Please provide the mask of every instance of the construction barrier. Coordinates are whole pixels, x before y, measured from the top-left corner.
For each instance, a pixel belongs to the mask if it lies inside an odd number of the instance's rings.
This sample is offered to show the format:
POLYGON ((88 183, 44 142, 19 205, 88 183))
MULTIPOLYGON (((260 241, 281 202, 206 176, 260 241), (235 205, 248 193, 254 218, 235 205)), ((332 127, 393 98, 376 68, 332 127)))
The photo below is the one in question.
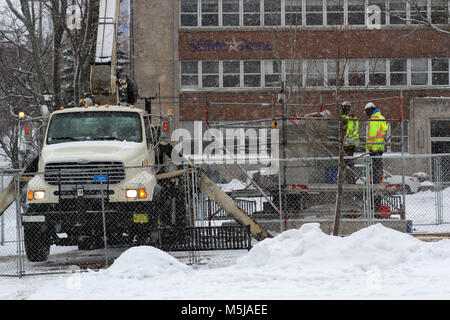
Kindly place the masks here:
POLYGON ((307 223, 319 223, 324 232, 332 235, 336 222, 338 190, 341 183, 338 235, 345 236, 376 223, 405 233, 436 234, 450 233, 450 217, 446 210, 450 180, 450 155, 413 155, 384 154, 380 157, 358 154, 346 160, 345 165, 340 166, 338 158, 330 157, 272 159, 278 170, 267 170, 267 165, 251 163, 239 164, 212 163, 193 165, 179 165, 176 169, 160 166, 126 168, 117 163, 63 164, 51 164, 41 173, 28 174, 4 170, 1 175, 3 192, 0 196, 1 213, 0 220, 0 276, 15 276, 67 272, 69 265, 87 269, 97 269, 107 267, 125 250, 133 246, 153 246, 171 254, 188 264, 228 265, 250 250, 256 242, 273 237, 286 230, 299 227, 307 223))

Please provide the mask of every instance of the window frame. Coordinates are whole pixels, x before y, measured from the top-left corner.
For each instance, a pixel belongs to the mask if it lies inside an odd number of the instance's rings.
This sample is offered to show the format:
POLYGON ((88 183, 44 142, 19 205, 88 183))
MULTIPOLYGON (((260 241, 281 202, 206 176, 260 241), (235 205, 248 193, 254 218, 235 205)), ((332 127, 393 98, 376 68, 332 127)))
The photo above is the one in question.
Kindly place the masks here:
MULTIPOLYGON (((254 0, 252 1, 259 2, 259 11, 245 11, 245 5, 244 1, 246 1, 247 0, 242 0, 242 26, 245 27, 264 27, 264 18, 262 5, 263 7, 264 3, 260 0, 254 0), (253 16, 259 15, 259 25, 247 25, 246 22, 246 14, 247 16, 252 15, 253 16)), ((249 0, 247 1, 251 1, 253 0, 249 0)))
POLYGON ((448 86, 450 83, 450 63, 449 58, 431 58, 431 66, 430 70, 431 74, 431 81, 430 85, 431 87, 436 86, 448 86), (447 60, 447 70, 437 71, 433 70, 433 60, 447 60), (447 83, 445 84, 434 84, 433 79, 434 81, 434 74, 447 74, 447 83))
POLYGON ((283 61, 280 61, 279 65, 277 60, 263 60, 263 73, 262 78, 264 79, 263 86, 265 88, 280 88, 281 86, 281 82, 283 78, 283 61), (279 84, 275 86, 268 86, 267 83, 267 76, 278 76, 278 78, 279 84), (276 65, 278 69, 279 67, 279 72, 274 72, 270 73, 266 71, 267 65, 268 63, 272 63, 272 70, 274 65, 276 65))
POLYGON ((242 2, 241 0, 233 0, 238 2, 238 11, 231 11, 233 12, 224 11, 224 1, 227 1, 225 0, 219 0, 219 9, 221 12, 219 19, 220 21, 220 26, 226 28, 232 28, 241 27, 242 25, 242 10, 241 6, 242 2), (224 16, 227 15, 237 15, 238 17, 238 24, 236 25, 224 25, 224 20, 225 22, 224 16))
POLYGON ((194 11, 190 12, 183 12, 182 9, 182 1, 184 0, 180 0, 179 7, 179 27, 182 28, 196 28, 201 26, 200 21, 200 13, 199 0, 195 0, 191 2, 196 2, 197 11, 195 13, 194 11), (196 20, 197 20, 195 25, 187 25, 183 26, 182 23, 182 16, 184 15, 189 15, 196 16, 196 20))
POLYGON ((407 58, 393 58, 389 60, 389 81, 390 79, 389 85, 392 87, 402 87, 408 86, 408 63, 409 59, 407 58), (404 71, 393 71, 392 69, 393 61, 396 60, 405 60, 405 67, 404 71), (393 75, 405 75, 405 83, 403 84, 395 84, 397 85, 392 84, 393 75))
POLYGON ((389 78, 388 65, 388 59, 382 58, 378 58, 376 59, 368 59, 368 73, 367 86, 370 87, 387 87, 388 85, 389 78), (384 74, 384 84, 373 84, 371 81, 371 76, 381 75, 379 74, 384 74), (378 65, 384 65, 384 71, 380 71, 376 69, 377 64, 378 65), (373 71, 371 68, 372 64, 371 63, 372 61, 376 63, 375 64, 373 71))
POLYGON ((241 88, 243 87, 242 68, 242 61, 238 60, 225 60, 221 61, 222 68, 222 72, 221 76, 222 80, 221 79, 222 84, 221 88, 228 89, 237 88, 241 88), (239 81, 239 85, 238 87, 234 86, 233 87, 225 86, 224 85, 225 82, 224 79, 225 76, 238 76, 239 81), (225 69, 223 65, 224 63, 225 62, 237 62, 239 67, 239 72, 237 73, 233 72, 229 72, 225 73, 225 69))
POLYGON ((409 68, 408 77, 408 81, 409 85, 414 87, 417 86, 428 86, 429 84, 429 65, 428 61, 430 61, 426 58, 410 58, 412 59, 408 59, 409 68), (421 70, 417 71, 418 70, 413 71, 414 63, 413 65, 413 60, 424 60, 426 68, 426 70, 425 71, 421 70), (414 75, 418 75, 420 74, 425 74, 426 76, 426 83, 424 84, 414 84, 414 75))
MULTIPOLYGON (((429 6, 429 17, 432 23, 438 24, 442 24, 442 25, 450 23, 450 14, 449 9, 450 11, 450 5, 449 1, 447 1, 446 6, 447 7, 442 10, 434 10, 432 9, 436 7, 433 7, 433 0, 429 0, 428 2, 429 6), (441 23, 439 23, 433 22, 433 13, 437 13, 435 12, 441 13, 446 12, 447 14, 447 22, 441 23)), ((445 17, 445 14, 444 15, 445 17)))
POLYGON ((219 89, 221 86, 221 65, 220 60, 203 60, 200 62, 201 68, 201 87, 207 89, 219 89), (217 73, 213 72, 204 73, 204 63, 217 63, 217 73), (212 86, 204 87, 204 82, 205 76, 208 77, 217 77, 217 86, 212 86))
MULTIPOLYGON (((355 59, 342 59, 340 64, 345 63, 344 78, 344 82, 341 86, 347 89, 372 89, 377 87, 398 89, 401 88, 421 88, 434 89, 442 87, 448 87, 450 84, 450 58, 435 58, 423 57, 421 58, 403 58, 355 59), (357 73, 364 74, 365 84, 363 85, 352 86, 349 82, 352 73, 357 73), (352 60, 360 60, 365 62, 365 72, 352 72, 350 66, 352 60), (394 71, 390 69, 394 59, 406 60, 406 71, 394 71), (427 66, 427 71, 414 70, 414 59, 425 59, 427 66), (402 84, 392 84, 392 74, 404 74, 407 81, 402 84), (427 84, 414 84, 414 74, 420 74, 422 73, 427 75, 427 84), (444 79, 447 79, 448 83, 438 84, 433 84, 433 78, 436 74, 444 74, 444 79), (441 70, 432 69, 432 65, 434 60, 444 60, 444 68, 441 70), (384 79, 382 84, 373 83, 374 76, 381 74, 384 79), (381 63, 380 67, 377 66, 381 63)), ((281 87, 282 86, 270 86, 266 85, 266 79, 268 75, 279 74, 277 73, 268 73, 266 65, 269 61, 278 63, 278 59, 220 60, 186 60, 180 61, 179 84, 180 91, 193 91, 198 90, 202 91, 223 89, 227 90, 252 89, 272 89, 281 87), (203 61, 214 61, 219 63, 219 87, 203 87, 204 75, 213 75, 212 73, 204 74, 203 69, 203 61), (244 67, 247 61, 256 61, 260 63, 260 73, 245 73, 244 67), (260 76, 260 82, 258 87, 245 87, 245 77, 251 75, 256 75, 260 76), (236 85, 239 77, 239 86, 228 87, 224 86, 224 80, 227 75, 235 76, 236 85), (193 63, 197 69, 197 73, 182 73, 181 69, 184 63, 193 63), (232 73, 224 73, 224 62, 236 62, 236 72, 232 73), (182 85, 184 76, 198 80, 195 85, 182 85), (237 71, 237 63, 239 66, 239 74, 237 71)), ((330 59, 283 59, 279 61, 280 63, 280 78, 284 81, 287 86, 298 88, 316 88, 326 90, 336 86, 332 84, 328 81, 334 76, 335 71, 330 69, 330 59), (311 81, 317 82, 320 77, 323 81, 323 85, 311 85, 311 81), (291 68, 291 63, 294 63, 293 70, 291 68), (316 67, 323 68, 319 71, 316 67), (316 62, 320 62, 319 66, 316 62), (290 78, 294 78, 291 82, 290 78)))
POLYGON ((263 88, 263 64, 264 60, 244 60, 243 62, 243 66, 242 70, 243 74, 243 80, 242 84, 243 88, 263 88), (247 74, 245 71, 245 63, 248 62, 259 62, 259 73, 248 72, 247 74), (246 86, 246 81, 245 77, 246 75, 249 76, 258 76, 259 74, 259 86, 246 86))
POLYGON ((200 61, 194 60, 183 60, 181 61, 180 62, 180 89, 183 90, 190 90, 194 89, 202 87, 201 86, 201 66, 200 61), (191 62, 192 64, 197 63, 197 73, 182 73, 183 63, 187 63, 185 62, 191 62), (189 76, 193 77, 195 74, 197 77, 197 84, 195 85, 183 86, 183 76, 189 76))

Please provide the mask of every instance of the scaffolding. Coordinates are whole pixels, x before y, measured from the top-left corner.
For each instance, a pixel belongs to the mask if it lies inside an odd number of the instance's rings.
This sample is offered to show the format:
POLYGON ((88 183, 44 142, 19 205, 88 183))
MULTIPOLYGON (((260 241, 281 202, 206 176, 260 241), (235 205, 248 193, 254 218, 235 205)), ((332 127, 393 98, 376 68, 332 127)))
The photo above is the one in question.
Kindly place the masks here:
MULTIPOLYGON (((205 122, 207 128, 224 129, 259 129, 278 128, 282 133, 280 145, 281 151, 280 159, 282 163, 278 175, 270 188, 278 188, 278 196, 272 197, 271 206, 277 206, 276 213, 286 228, 286 220, 294 214, 290 207, 294 201, 288 199, 294 195, 309 194, 322 194, 336 192, 338 185, 333 183, 312 183, 308 180, 304 183, 292 184, 292 177, 295 173, 295 164, 317 161, 330 164, 339 162, 339 139, 330 139, 329 133, 319 136, 314 134, 314 130, 309 130, 313 123, 317 124, 318 130, 328 130, 343 120, 338 117, 331 117, 331 113, 325 114, 327 108, 340 106, 340 103, 333 103, 323 104, 321 99, 319 104, 304 104, 286 103, 285 99, 277 102, 240 102, 212 101, 207 95, 205 103, 205 122), (254 107, 270 107, 272 115, 278 114, 270 118, 266 118, 243 121, 231 121, 227 123, 212 123, 213 108, 227 106, 254 107), (304 151, 308 144, 314 151, 306 154, 293 153, 288 151, 296 148, 304 151), (294 116, 290 116, 296 109, 308 110, 309 112, 294 116), (297 132, 297 137, 304 137, 304 139, 287 139, 295 135, 293 131, 297 132)), ((388 188, 384 185, 373 185, 372 180, 372 157, 365 157, 369 154, 363 152, 352 158, 348 157, 343 158, 351 161, 361 160, 366 177, 347 166, 348 170, 364 183, 355 185, 344 184, 342 192, 353 195, 351 197, 361 196, 362 214, 354 214, 350 217, 364 217, 366 225, 370 225, 378 218, 387 218, 391 215, 377 215, 374 209, 374 202, 375 194, 383 192, 387 195, 382 202, 385 206, 390 206, 401 219, 405 220, 405 160, 401 160, 401 171, 402 181, 401 185, 388 188), (390 197, 394 191, 398 195, 390 197)), ((391 135, 384 144, 388 148, 399 150, 403 159, 405 152, 405 130, 404 103, 403 92, 397 96, 351 101, 352 106, 371 102, 394 101, 399 104, 400 118, 388 118, 384 120, 369 120, 373 121, 387 121, 390 125, 390 132, 392 135, 392 123, 398 123, 400 128, 400 142, 395 142, 391 135)), ((234 197, 257 197, 261 195, 260 191, 247 189, 230 193, 234 197)), ((311 174, 311 169, 309 173, 297 171, 297 176, 311 174)), ((365 124, 369 119, 353 119, 365 124)), ((302 199, 301 195, 295 199, 302 199)), ((267 192, 268 188, 262 188, 267 192)))

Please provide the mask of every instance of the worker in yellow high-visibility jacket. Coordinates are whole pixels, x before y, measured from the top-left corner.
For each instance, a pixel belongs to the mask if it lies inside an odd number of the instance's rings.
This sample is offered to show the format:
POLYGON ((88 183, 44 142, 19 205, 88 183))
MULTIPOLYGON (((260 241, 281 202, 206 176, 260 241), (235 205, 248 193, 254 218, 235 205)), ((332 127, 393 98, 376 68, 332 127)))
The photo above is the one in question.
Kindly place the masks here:
MULTIPOLYGON (((345 119, 344 126, 344 130, 345 134, 344 139, 344 153, 346 157, 353 157, 357 147, 359 143, 359 122, 355 116, 351 112, 351 102, 346 101, 341 104, 342 118, 345 119)), ((356 182, 356 177, 354 173, 354 164, 353 159, 346 158, 345 162, 346 166, 352 170, 345 170, 344 178, 346 183, 353 184, 356 182)))
MULTIPOLYGON (((373 175, 372 180, 374 184, 378 184, 383 182, 383 164, 381 156, 382 156, 385 150, 385 140, 386 134, 388 130, 388 126, 386 122, 379 109, 372 103, 368 103, 365 107, 366 114, 369 118, 367 129, 366 144, 366 148, 372 158, 372 169, 373 175)), ((375 197, 375 209, 379 206, 381 200, 379 197, 375 197)))

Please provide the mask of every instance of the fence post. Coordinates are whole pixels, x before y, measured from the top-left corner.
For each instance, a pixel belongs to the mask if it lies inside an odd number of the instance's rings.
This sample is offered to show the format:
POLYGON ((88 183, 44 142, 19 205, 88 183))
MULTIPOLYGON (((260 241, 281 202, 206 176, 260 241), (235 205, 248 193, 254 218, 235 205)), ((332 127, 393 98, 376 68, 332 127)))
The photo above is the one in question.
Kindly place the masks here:
MULTIPOLYGON (((105 198, 104 188, 103 179, 101 179, 101 189, 102 213, 103 227, 104 247, 105 263, 105 267, 108 267, 109 263, 108 254, 107 240, 106 221, 105 206, 104 202, 105 198)), ((107 183, 109 184, 109 176, 108 179, 107 183)))
POLYGON ((366 222, 367 226, 371 226, 372 222, 373 215, 374 209, 374 202, 373 187, 372 180, 373 172, 372 168, 373 166, 371 157, 369 157, 365 159, 365 191, 365 208, 366 222))
POLYGON ((20 278, 25 274, 24 265, 24 254, 22 234, 21 208, 20 180, 19 173, 16 173, 13 178, 14 179, 15 191, 16 218, 16 238, 17 244, 16 242, 17 265, 17 274, 20 278))
MULTIPOLYGON (((5 229, 4 214, 2 214, 0 218, 0 245, 3 246, 5 242, 5 229)), ((3 192, 4 188, 4 172, 2 169, 1 174, 1 192, 3 192)))
POLYGON ((403 107, 404 109, 403 100, 403 92, 401 89, 400 94, 401 114, 401 146, 402 166, 402 209, 404 214, 403 215, 404 219, 406 219, 406 199, 405 180, 405 158, 404 153, 405 155, 404 130, 404 124, 405 120, 403 116, 403 107))
POLYGON ((441 159, 438 155, 434 158, 434 162, 435 190, 435 195, 436 217, 436 224, 438 225, 442 223, 442 215, 443 209, 442 196, 441 167, 441 159))
POLYGON ((281 176, 281 171, 279 167, 278 173, 279 195, 279 209, 280 215, 279 213, 280 219, 280 233, 284 231, 283 224, 283 217, 282 194, 281 176))

